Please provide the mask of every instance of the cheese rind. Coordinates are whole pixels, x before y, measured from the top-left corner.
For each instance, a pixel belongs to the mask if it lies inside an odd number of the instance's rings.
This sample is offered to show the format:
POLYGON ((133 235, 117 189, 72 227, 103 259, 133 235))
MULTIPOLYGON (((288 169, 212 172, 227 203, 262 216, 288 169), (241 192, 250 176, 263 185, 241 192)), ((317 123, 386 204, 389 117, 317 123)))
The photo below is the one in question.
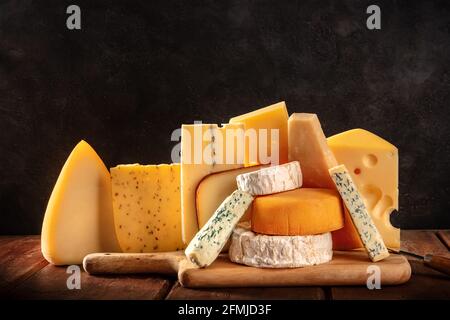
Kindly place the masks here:
POLYGON ((90 145, 86 141, 81 141, 75 147, 64 164, 51 195, 48 203, 43 222, 41 237, 41 248, 44 258, 52 264, 59 265, 81 264, 87 254, 97 252, 120 252, 114 228, 112 205, 110 174, 101 159, 90 145))
MULTIPOLYGON (((378 136, 366 130, 360 129, 353 129, 335 135, 327 139, 329 145, 339 163, 343 164, 347 167, 354 182, 359 189, 364 202, 387 247, 398 252, 400 248, 400 229, 393 227, 390 221, 390 216, 393 211, 398 209, 398 188, 399 178, 398 149, 392 144, 378 136)), ((337 248, 348 249, 361 247, 361 242, 355 241, 357 233, 352 224, 345 226, 346 234, 343 229, 333 233, 333 242, 337 248)))
POLYGON ((244 147, 244 135, 227 135, 227 130, 231 133, 245 130, 243 124, 226 124, 219 128, 216 124, 194 124, 192 125, 182 125, 181 150, 181 196, 182 218, 182 238, 185 246, 190 242, 199 229, 199 225, 196 210, 196 191, 199 184, 205 177, 213 173, 244 167, 243 160, 239 160, 238 148, 244 147), (226 162, 226 155, 230 155, 231 161, 226 162))
POLYGON ((328 169, 338 165, 338 163, 329 147, 318 118, 316 114, 300 113, 295 113, 290 116, 288 123, 289 143, 289 161, 299 161, 302 169, 303 181, 303 187, 316 188, 322 188, 335 189, 334 184, 329 175, 328 169))
POLYGON ((288 162, 288 137, 287 126, 288 114, 285 102, 281 102, 238 116, 231 118, 228 122, 235 124, 240 123, 244 124, 247 135, 245 142, 245 162, 246 166, 250 165, 271 163, 276 165, 288 162), (278 139, 272 137, 272 129, 278 130, 278 139), (263 133, 260 129, 266 129, 266 140, 260 140, 259 136, 264 137, 263 133), (249 130, 254 130, 256 141, 252 141, 249 130), (267 158, 272 161, 267 162, 264 158, 267 158), (255 151, 254 158, 251 150, 255 151), (264 146, 267 146, 267 150, 264 150, 264 146), (274 153, 278 149, 278 154, 274 153))
MULTIPOLYGON (((255 171, 261 168, 263 166, 254 166, 252 167, 248 167, 224 171, 209 175, 202 180, 198 186, 196 192, 196 209, 199 226, 201 229, 210 218, 221 203, 237 188, 236 183, 236 177, 241 174, 255 171)), ((240 221, 249 220, 251 213, 251 206, 250 206, 240 221)))
POLYGON ((311 235, 320 234, 333 231, 343 227, 343 206, 339 194, 336 190, 330 189, 300 188, 295 190, 264 196, 256 197, 252 205, 252 231, 259 233, 271 235, 311 235))
POLYGON ((222 203, 208 221, 195 236, 186 249, 185 253, 189 260, 199 267, 205 267, 211 264, 217 257, 229 238, 233 229, 239 221, 253 200, 251 195, 242 191, 236 190, 228 197, 222 203))
POLYGON ((348 209, 354 224, 358 232, 362 242, 371 260, 375 262, 390 256, 381 236, 372 220, 370 215, 367 210, 359 192, 345 166, 346 165, 340 165, 329 170, 331 176, 348 209))
POLYGON ((315 265, 331 261, 333 253, 331 233, 326 233, 317 235, 297 236, 270 236, 261 234, 257 234, 244 227, 238 226, 233 231, 231 245, 229 251, 230 260, 237 263, 255 267, 270 268, 294 268, 315 265))
POLYGON ((143 165, 132 164, 117 166, 111 169, 114 219, 117 237, 123 252, 135 253, 173 251, 184 249, 181 237, 180 164, 143 165))
POLYGON ((264 168, 255 171, 238 175, 236 178, 238 189, 249 193, 254 196, 265 195, 292 190, 302 186, 302 177, 300 165, 297 160, 281 165, 264 168))

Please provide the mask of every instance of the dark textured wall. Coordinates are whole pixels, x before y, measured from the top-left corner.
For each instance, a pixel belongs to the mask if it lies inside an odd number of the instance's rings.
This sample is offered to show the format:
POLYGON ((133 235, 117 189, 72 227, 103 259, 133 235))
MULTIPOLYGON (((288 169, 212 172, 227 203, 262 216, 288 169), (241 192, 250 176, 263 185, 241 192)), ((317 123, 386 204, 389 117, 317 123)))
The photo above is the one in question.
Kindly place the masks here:
POLYGON ((400 212, 392 220, 403 228, 450 228, 449 171, 450 26, 450 6, 448 1, 376 1, 382 11, 382 30, 370 31, 365 28, 367 1, 71 1, 3 1, 0 8, 0 234, 39 233, 45 206, 60 169, 73 146, 81 139, 87 139, 109 166, 130 162, 153 163, 170 162, 171 132, 181 124, 199 120, 206 122, 225 122, 232 116, 282 100, 286 101, 290 112, 316 112, 328 136, 354 127, 362 127, 380 135, 398 146, 400 151, 400 212), (79 4, 82 10, 82 31, 70 31, 65 28, 67 4, 79 4))

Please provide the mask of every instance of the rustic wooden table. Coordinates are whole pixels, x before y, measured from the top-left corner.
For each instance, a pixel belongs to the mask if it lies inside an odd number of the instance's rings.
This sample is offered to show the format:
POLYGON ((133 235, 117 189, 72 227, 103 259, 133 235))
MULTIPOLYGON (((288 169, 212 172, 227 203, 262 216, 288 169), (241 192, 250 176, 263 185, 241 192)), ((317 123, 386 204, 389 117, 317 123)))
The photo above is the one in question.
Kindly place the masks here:
MULTIPOLYGON (((450 299, 450 277, 433 270, 425 266, 417 259, 408 256, 413 272, 411 279, 406 284, 398 286, 386 286, 379 290, 369 290, 365 287, 297 287, 275 288, 232 288, 210 289, 188 289, 181 287, 175 278, 156 275, 126 276, 91 276, 83 272, 81 278, 81 290, 67 290, 66 281, 69 276, 66 272, 66 268, 49 265, 43 258, 40 251, 40 236, 1 236, 0 241, 0 297, 8 299, 271 299, 310 299, 314 300, 329 299, 450 299)), ((450 257, 450 230, 404 230, 402 234, 402 248, 423 255, 427 253, 441 254, 450 257)))

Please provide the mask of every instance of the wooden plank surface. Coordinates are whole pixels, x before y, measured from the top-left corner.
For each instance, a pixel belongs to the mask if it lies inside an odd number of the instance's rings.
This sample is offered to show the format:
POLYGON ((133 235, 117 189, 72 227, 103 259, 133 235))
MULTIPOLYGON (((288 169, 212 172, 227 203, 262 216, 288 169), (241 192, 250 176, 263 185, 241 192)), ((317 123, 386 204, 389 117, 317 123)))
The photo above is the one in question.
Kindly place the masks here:
MULTIPOLYGON (((331 287, 331 299, 338 299, 350 300, 361 299, 397 299, 401 300, 408 299, 450 299, 450 277, 449 277, 426 266, 418 259, 413 257, 407 256, 411 265, 413 274, 412 278, 406 284, 399 286, 387 286, 383 287, 379 290, 370 290, 366 287, 357 286, 347 287, 331 287)), ((402 231, 402 249, 422 255, 429 253, 447 255, 449 254, 448 250, 438 238, 435 231, 413 230, 402 231)))
POLYGON ((0 297, 7 295, 9 290, 15 286, 16 284, 30 276, 47 265, 47 263, 42 256, 40 249, 40 236, 13 236, 11 237, 0 237, 0 297))
POLYGON ((258 300, 276 300, 280 299, 293 300, 321 300, 325 299, 325 293, 323 289, 319 287, 308 287, 264 288, 224 288, 202 289, 194 289, 184 288, 177 282, 168 295, 166 299, 173 300, 205 300, 209 299, 222 300, 249 300, 253 299, 258 300))
MULTIPOLYGON (((9 298, 32 299, 189 299, 201 300, 206 299, 309 299, 315 300, 327 299, 450 299, 450 278, 425 266, 418 260, 408 256, 413 272, 412 279, 404 285, 396 286, 385 286, 380 290, 369 290, 365 287, 358 286, 346 287, 322 287, 239 288, 205 289, 189 289, 181 287, 173 278, 155 275, 135 276, 113 276, 93 277, 81 272, 81 290, 68 290, 66 284, 67 279, 70 275, 66 273, 66 268, 52 266, 47 264, 40 253, 39 236, 1 236, 0 241, 0 296, 9 298)), ((420 254, 432 253, 450 256, 448 248, 450 236, 450 230, 433 231, 417 230, 404 230, 402 234, 402 249, 420 254)))
POLYGON ((449 251, 450 249, 450 230, 440 230, 436 232, 438 237, 447 248, 449 251))
POLYGON ((136 276, 91 276, 83 271, 81 273, 81 288, 69 290, 66 283, 70 274, 66 273, 66 267, 58 267, 49 265, 44 268, 23 282, 10 293, 11 299, 59 299, 63 300, 72 299, 102 300, 129 299, 138 300, 163 299, 167 294, 172 286, 173 281, 156 275, 136 276))
MULTIPOLYGON (((449 251, 436 234, 436 231, 432 230, 401 230, 401 250, 418 254, 423 256, 427 254, 438 254, 450 257, 449 251)), ((413 259, 412 257, 408 257, 408 259, 413 259)))

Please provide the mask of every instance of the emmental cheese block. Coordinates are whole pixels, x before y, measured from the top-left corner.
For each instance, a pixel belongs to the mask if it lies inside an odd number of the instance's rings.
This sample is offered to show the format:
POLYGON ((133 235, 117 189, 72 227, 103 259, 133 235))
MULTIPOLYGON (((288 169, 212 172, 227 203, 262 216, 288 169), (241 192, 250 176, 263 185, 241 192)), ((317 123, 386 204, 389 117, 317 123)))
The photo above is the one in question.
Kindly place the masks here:
POLYGON ((288 123, 289 143, 289 161, 299 161, 302 169, 303 179, 303 186, 311 188, 324 188, 335 189, 334 184, 327 170, 339 164, 328 146, 326 138, 323 132, 318 118, 316 114, 302 113, 295 113, 290 116, 288 123))
POLYGON ((266 164, 273 163, 273 165, 282 164, 288 162, 288 137, 287 126, 288 114, 285 102, 280 102, 270 106, 253 111, 230 119, 229 123, 243 123, 246 132, 245 149, 245 165, 266 164), (273 130, 278 130, 278 136, 271 136, 277 132, 273 130), (265 129, 265 135, 261 129, 265 129), (265 137, 267 139, 261 139, 265 137))
POLYGON ((239 190, 247 192, 254 196, 265 195, 292 190, 302 186, 302 175, 300 165, 297 160, 285 164, 263 168, 258 170, 247 173, 243 173, 237 176, 236 179, 239 190))
POLYGON ((329 170, 331 176, 348 210, 362 242, 371 260, 375 262, 382 260, 389 256, 389 253, 379 232, 366 208, 364 203, 358 190, 346 168, 345 165, 339 165, 329 170))
MULTIPOLYGON (((199 184, 196 191, 196 207, 199 226, 201 229, 210 218, 218 207, 231 193, 237 189, 236 181, 236 177, 241 174, 255 171, 261 168, 263 166, 252 166, 254 167, 249 167, 230 170, 212 174, 204 178, 199 184)), ((241 219, 240 221, 249 220, 251 216, 251 205, 241 219)))
POLYGON ((325 233, 333 231, 343 227, 343 208, 340 196, 336 190, 332 189, 298 188, 294 190, 255 198, 252 205, 252 212, 251 227, 254 232, 270 235, 312 235, 325 233))
POLYGON ((81 141, 75 147, 64 164, 51 195, 48 203, 43 222, 41 237, 41 250, 46 260, 55 265, 63 265, 80 264, 87 254, 97 252, 120 252, 114 228, 112 205, 110 174, 101 159, 87 142, 81 141))
POLYGON ((244 124, 226 124, 219 128, 216 124, 194 124, 192 125, 183 125, 181 137, 181 197, 182 219, 182 235, 183 243, 186 245, 190 242, 199 229, 196 208, 196 191, 199 184, 205 177, 213 173, 239 168, 243 167, 244 138, 243 134, 244 124), (242 159, 240 159, 240 154, 242 154, 242 159))
POLYGON ((245 226, 238 226, 233 231, 231 245, 229 251, 229 258, 233 262, 250 266, 262 268, 295 268, 315 265, 331 261, 333 254, 331 233, 326 233, 317 235, 297 236, 271 236, 255 233, 245 226))
POLYGON ((180 186, 180 164, 145 165, 131 164, 129 165, 121 165, 111 168, 112 189, 114 220, 118 241, 123 252, 137 253, 148 252, 176 251, 185 248, 181 239, 181 209, 180 186))
MULTIPOLYGON (((381 234, 386 245, 389 249, 396 250, 400 250, 400 229, 393 227, 390 222, 390 215, 394 210, 398 210, 398 181, 399 177, 398 164, 398 150, 395 146, 378 136, 368 131, 361 129, 353 129, 328 138, 328 144, 333 152, 338 162, 343 164, 347 167, 352 178, 359 190, 362 198, 377 228, 381 234)), ((344 235, 342 229, 333 234, 333 243, 339 247, 349 249, 360 247, 361 243, 355 241, 355 237, 350 236, 357 234, 354 225, 346 225, 347 232, 344 235)))
POLYGON ((230 237, 232 231, 253 201, 253 197, 249 194, 239 190, 235 190, 230 196, 225 199, 208 221, 195 236, 186 249, 185 254, 190 261, 199 267, 204 267, 208 266, 216 259, 230 237))

